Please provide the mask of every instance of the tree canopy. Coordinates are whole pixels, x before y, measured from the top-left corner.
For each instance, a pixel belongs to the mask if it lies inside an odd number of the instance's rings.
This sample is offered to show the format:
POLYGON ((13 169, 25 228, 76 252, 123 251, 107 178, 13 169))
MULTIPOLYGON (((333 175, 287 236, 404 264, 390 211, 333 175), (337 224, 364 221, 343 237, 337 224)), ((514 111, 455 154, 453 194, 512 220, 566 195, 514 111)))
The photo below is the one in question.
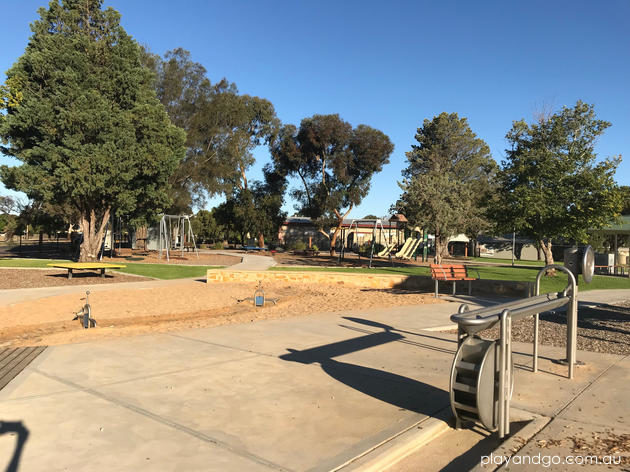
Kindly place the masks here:
POLYGON ((506 137, 511 145, 499 174, 500 196, 495 214, 500 225, 535 239, 543 250, 547 264, 554 263, 550 245, 553 238, 561 238, 578 243, 587 243, 589 230, 600 228, 611 222, 622 208, 622 198, 614 179, 615 172, 620 161, 620 157, 605 159, 598 162, 594 148, 596 140, 611 123, 596 118, 593 106, 579 101, 571 108, 563 107, 560 111, 550 116, 540 118, 537 122, 529 124, 522 120, 514 122, 506 137))
POLYGON ((458 233, 468 233, 476 236, 480 230, 487 226, 485 210, 485 202, 492 188, 492 182, 497 166, 490 154, 490 150, 486 143, 471 130, 466 118, 461 118, 455 113, 443 113, 430 120, 425 119, 422 127, 418 129, 415 137, 417 144, 406 154, 408 165, 403 171, 403 180, 400 184, 403 193, 395 209, 404 214, 410 222, 434 232, 436 244, 436 261, 440 264, 449 237, 458 233))
POLYGON ((302 187, 292 190, 292 195, 297 201, 296 208, 301 215, 311 217, 318 226, 321 233, 330 239, 331 246, 330 251, 334 255, 336 241, 344 219, 354 207, 359 204, 369 191, 372 176, 382 170, 394 148, 388 136, 382 132, 366 125, 358 125, 355 129, 336 114, 332 115, 317 115, 303 119, 298 130, 294 125, 283 126, 271 146, 271 153, 278 172, 291 176, 299 177, 302 187), (328 232, 330 227, 336 227, 331 237, 328 232))
POLYGON ((166 192, 169 178, 184 155, 185 132, 172 124, 156 96, 152 72, 141 64, 140 47, 121 27, 119 13, 110 8, 102 10, 102 0, 52 0, 48 7, 39 9, 40 18, 31 24, 32 35, 24 53, 7 73, 2 104, 6 113, 0 120, 0 135, 3 141, 2 152, 21 161, 18 167, 3 166, 0 170, 1 177, 7 187, 25 192, 32 199, 45 203, 73 205, 79 211, 84 238, 79 259, 86 260, 96 257, 102 238, 102 232, 112 210, 145 220, 170 205, 166 192))
POLYGON ((276 172, 271 165, 267 164, 263 169, 264 181, 253 181, 250 186, 237 189, 227 200, 216 209, 216 217, 224 226, 240 236, 242 244, 246 242, 246 236, 249 232, 251 237, 255 237, 259 247, 264 247, 265 241, 265 235, 271 241, 275 240, 280 226, 286 218, 286 213, 281 210, 283 204, 286 187, 286 179, 283 175, 276 172))
POLYGON ((178 213, 188 211, 193 204, 201 205, 207 196, 222 194, 230 195, 235 189, 246 189, 248 185, 246 172, 254 162, 252 151, 256 146, 269 143, 279 125, 273 105, 267 99, 239 94, 235 84, 223 79, 213 84, 207 76, 207 71, 202 65, 193 61, 188 51, 179 48, 165 53, 164 58, 144 51, 144 63, 155 71, 157 95, 173 122, 187 132, 186 155, 171 178, 174 206, 170 211, 178 213))

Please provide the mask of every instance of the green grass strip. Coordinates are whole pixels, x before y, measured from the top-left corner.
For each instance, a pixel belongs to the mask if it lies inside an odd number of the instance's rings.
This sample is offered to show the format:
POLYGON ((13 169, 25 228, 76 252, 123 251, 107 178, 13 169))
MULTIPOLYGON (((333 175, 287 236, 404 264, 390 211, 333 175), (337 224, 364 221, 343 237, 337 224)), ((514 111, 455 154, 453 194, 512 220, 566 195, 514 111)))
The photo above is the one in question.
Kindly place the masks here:
MULTIPOLYGON (((124 260, 122 264, 126 265, 126 268, 117 270, 118 272, 167 280, 205 276, 208 269, 220 269, 224 266, 195 266, 156 264, 130 263, 124 260)), ((47 264, 56 263, 62 263, 73 262, 68 260, 34 259, 0 259, 0 267, 35 268, 50 268, 47 264)))
POLYGON ((124 263, 128 267, 116 271, 118 272, 167 280, 205 276, 208 269, 220 269, 224 266, 194 266, 176 265, 156 264, 124 263))
MULTIPOLYGON (((511 281, 534 282, 540 267, 511 267, 489 266, 469 266, 469 275, 488 280, 502 280, 511 281)), ((413 267, 400 267, 386 268, 382 267, 370 269, 366 268, 307 267, 280 267, 276 266, 269 269, 276 271, 306 271, 329 272, 405 275, 417 275, 430 276, 430 268, 425 266, 413 267)), ((580 291, 607 289, 630 289, 630 277, 619 277, 595 275, 591 284, 586 284, 580 275, 579 282, 580 291)), ((567 284, 567 276, 557 271, 557 277, 543 277, 541 281, 541 292, 553 292, 563 290, 567 284)))
POLYGON ((46 268, 50 269, 47 264, 54 263, 65 263, 74 262, 71 260, 47 259, 0 259, 0 267, 36 268, 46 268))

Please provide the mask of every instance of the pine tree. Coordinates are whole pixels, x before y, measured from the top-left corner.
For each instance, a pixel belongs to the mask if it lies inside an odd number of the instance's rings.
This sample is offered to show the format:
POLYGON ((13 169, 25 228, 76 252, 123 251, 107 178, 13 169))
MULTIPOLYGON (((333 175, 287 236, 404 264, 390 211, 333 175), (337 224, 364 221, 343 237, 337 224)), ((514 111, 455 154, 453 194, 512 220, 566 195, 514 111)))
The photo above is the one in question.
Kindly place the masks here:
POLYGON ((9 70, 0 101, 0 105, 7 113, 0 118, 0 135, 3 141, 2 152, 23 162, 19 167, 0 167, 0 176, 8 188, 25 192, 31 199, 56 205, 69 204, 79 212, 83 238, 79 260, 88 261, 97 257, 106 223, 113 211, 138 219, 148 219, 168 206, 167 182, 184 153, 185 132, 172 124, 156 96, 152 72, 141 64, 140 47, 121 27, 119 13, 110 8, 102 10, 102 0, 52 0, 48 7, 39 9, 40 18, 31 25, 32 35, 24 53, 9 70))

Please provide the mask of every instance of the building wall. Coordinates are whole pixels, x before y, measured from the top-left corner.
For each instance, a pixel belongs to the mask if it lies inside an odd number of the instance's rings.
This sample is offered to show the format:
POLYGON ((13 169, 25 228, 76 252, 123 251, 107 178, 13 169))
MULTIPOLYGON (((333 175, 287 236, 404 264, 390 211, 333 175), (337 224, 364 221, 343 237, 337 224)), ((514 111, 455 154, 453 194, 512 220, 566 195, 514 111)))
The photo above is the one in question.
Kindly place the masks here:
MULTIPOLYGON (((512 248, 511 243, 507 244, 502 242, 496 243, 488 243, 480 244, 480 253, 481 257, 501 259, 511 259, 512 255, 512 248)), ((520 250, 520 256, 516 259, 523 260, 536 261, 538 256, 536 248, 531 244, 516 243, 515 254, 517 257, 520 250)))
MULTIPOLYGON (((301 241, 308 245, 310 237, 313 244, 317 245, 320 250, 326 250, 330 248, 330 240, 320 233, 314 225, 303 223, 289 223, 282 224, 279 230, 278 238, 281 244, 290 247, 297 242, 301 241)), ((373 235, 373 227, 357 227, 353 225, 352 230, 349 232, 349 225, 344 225, 345 247, 355 247, 362 244, 371 243, 373 235)), ((381 244, 398 243, 396 229, 390 229, 386 227, 383 230, 377 229, 375 237, 375 242, 381 244)), ((331 228, 330 232, 331 236, 335 228, 331 228)), ((400 232, 402 236, 402 229, 400 232)))

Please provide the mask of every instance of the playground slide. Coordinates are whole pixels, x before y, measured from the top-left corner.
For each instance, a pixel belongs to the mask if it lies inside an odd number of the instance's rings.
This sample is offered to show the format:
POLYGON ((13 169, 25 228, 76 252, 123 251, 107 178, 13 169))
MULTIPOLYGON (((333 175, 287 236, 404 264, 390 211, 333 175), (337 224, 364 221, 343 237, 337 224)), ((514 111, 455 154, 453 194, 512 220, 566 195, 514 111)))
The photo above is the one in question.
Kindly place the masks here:
POLYGON ((396 259, 401 257, 405 254, 409 247, 416 239, 417 238, 409 237, 405 242, 402 247, 395 255, 396 259))
POLYGON ((412 258, 415 252, 421 243, 421 239, 417 238, 413 243, 408 249, 405 254, 402 255, 401 258, 407 260, 412 258))
POLYGON ((395 245, 396 244, 392 244, 387 246, 375 256, 379 257, 388 257, 392 250, 394 249, 395 245))

